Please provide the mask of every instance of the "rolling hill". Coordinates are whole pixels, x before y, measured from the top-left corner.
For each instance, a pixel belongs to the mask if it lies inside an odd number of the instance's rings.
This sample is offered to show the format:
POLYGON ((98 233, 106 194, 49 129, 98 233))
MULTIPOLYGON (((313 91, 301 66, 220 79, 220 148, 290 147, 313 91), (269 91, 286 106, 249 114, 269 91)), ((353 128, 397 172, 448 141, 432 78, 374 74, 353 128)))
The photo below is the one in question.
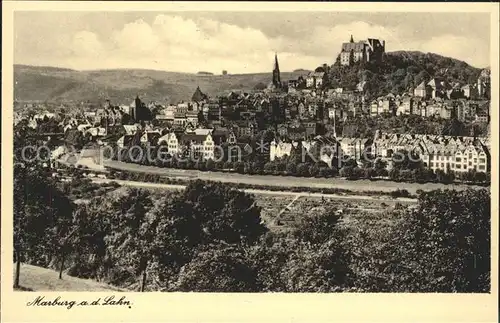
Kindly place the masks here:
MULTIPOLYGON (((190 99, 198 85, 205 94, 213 96, 229 90, 251 90, 257 85, 268 85, 272 78, 272 73, 221 75, 194 74, 141 69, 119 69, 83 71, 43 66, 14 65, 14 96, 17 101, 36 101, 49 102, 88 101, 98 103, 108 98, 115 104, 128 104, 138 95, 147 101, 176 102, 190 99)), ((375 96, 390 93, 401 93, 417 85, 421 82, 437 76, 446 78, 451 82, 470 83, 476 81, 482 69, 473 67, 462 61, 436 54, 411 51, 388 52, 382 64, 357 65, 347 69, 338 65, 338 61, 329 71, 330 84, 333 88, 339 86, 349 89, 355 88, 357 83, 364 79, 367 83, 366 93, 375 96)), ((298 69, 292 72, 282 72, 281 77, 283 81, 307 75, 310 71, 303 69, 298 69)))
MULTIPOLYGON (((134 99, 136 95, 144 97, 146 101, 159 101, 164 102, 167 98, 172 102, 190 99, 198 85, 205 94, 213 96, 228 90, 250 90, 260 83, 267 85, 272 79, 271 73, 220 75, 202 75, 152 70, 132 69, 123 69, 87 71, 20 65, 14 65, 14 96, 17 101, 45 101, 54 103, 68 101, 99 101, 109 98, 112 102, 125 104, 134 99)), ((307 70, 294 72, 282 72, 282 79, 286 80, 307 74, 307 70)))

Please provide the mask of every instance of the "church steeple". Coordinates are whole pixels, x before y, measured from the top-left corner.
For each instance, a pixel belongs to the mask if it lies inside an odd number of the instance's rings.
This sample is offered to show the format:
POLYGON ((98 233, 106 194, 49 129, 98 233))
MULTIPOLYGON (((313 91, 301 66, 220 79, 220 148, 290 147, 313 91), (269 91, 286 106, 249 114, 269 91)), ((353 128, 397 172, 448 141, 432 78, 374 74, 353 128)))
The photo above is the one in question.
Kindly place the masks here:
POLYGON ((272 81, 273 85, 275 88, 279 88, 281 87, 281 83, 279 65, 278 60, 277 53, 275 53, 275 59, 273 73, 273 77, 272 81))
POLYGON ((350 43, 354 43, 353 37, 351 33, 350 43))

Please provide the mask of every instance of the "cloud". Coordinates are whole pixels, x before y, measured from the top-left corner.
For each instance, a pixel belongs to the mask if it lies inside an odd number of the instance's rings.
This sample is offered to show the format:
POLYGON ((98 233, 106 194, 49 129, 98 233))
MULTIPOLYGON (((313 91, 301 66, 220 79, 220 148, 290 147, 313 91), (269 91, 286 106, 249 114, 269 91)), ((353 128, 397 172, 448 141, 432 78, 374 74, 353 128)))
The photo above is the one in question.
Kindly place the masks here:
MULTIPOLYGON (((196 72, 200 70, 216 72, 226 69, 233 73, 246 73, 268 71, 272 69, 274 52, 278 52, 282 70, 293 70, 299 68, 314 68, 324 63, 333 63, 339 51, 342 42, 347 41, 352 33, 358 39, 377 37, 395 39, 394 32, 386 28, 362 22, 354 22, 333 27, 317 26, 312 28, 312 32, 301 39, 288 36, 269 37, 259 29, 246 26, 240 26, 204 18, 196 20, 170 15, 157 15, 150 25, 141 19, 125 25, 122 29, 115 32, 112 37, 113 49, 109 56, 114 57, 110 67, 129 67, 158 68, 179 71, 196 72)), ((104 60, 98 63, 104 64, 104 60)))
POLYGON ((115 32, 112 36, 112 40, 114 44, 119 51, 117 54, 122 53, 126 55, 147 54, 154 52, 159 46, 159 38, 155 33, 149 24, 147 24, 144 20, 140 19, 132 23, 129 23, 124 26, 122 30, 115 32))
POLYGON ((340 50, 342 42, 348 41, 352 34, 355 40, 370 38, 378 38, 386 41, 386 50, 417 50, 436 53, 464 60, 478 66, 489 65, 489 46, 481 39, 449 33, 440 35, 437 31, 432 39, 421 35, 422 29, 392 24, 370 23, 363 21, 338 20, 335 15, 331 16, 331 23, 327 24, 324 19, 317 23, 312 19, 300 21, 301 16, 290 22, 276 22, 276 28, 284 30, 270 33, 272 25, 267 21, 260 27, 257 20, 248 20, 244 23, 219 19, 215 15, 189 18, 180 14, 160 14, 141 18, 135 17, 127 21, 120 19, 115 24, 109 23, 100 31, 98 27, 89 30, 80 23, 79 29, 59 30, 55 33, 45 32, 41 35, 29 34, 29 18, 23 22, 16 45, 17 62, 42 65, 46 64, 71 67, 77 69, 140 68, 187 72, 208 71, 216 73, 227 70, 231 73, 247 73, 271 71, 274 60, 274 53, 278 52, 281 70, 288 71, 300 68, 312 69, 324 63, 333 64, 340 50))
POLYGON ((87 31, 80 31, 74 35, 72 43, 71 42, 72 47, 71 47, 75 55, 82 57, 95 58, 99 56, 103 53, 103 46, 95 33, 87 31))

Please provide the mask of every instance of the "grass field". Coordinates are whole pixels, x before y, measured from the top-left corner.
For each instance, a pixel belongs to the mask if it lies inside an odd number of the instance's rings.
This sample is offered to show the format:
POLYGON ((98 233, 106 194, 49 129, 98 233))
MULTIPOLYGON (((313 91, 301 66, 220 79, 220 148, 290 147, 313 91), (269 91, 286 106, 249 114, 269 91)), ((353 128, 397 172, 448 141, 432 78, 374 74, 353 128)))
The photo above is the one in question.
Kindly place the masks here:
POLYGON ((86 279, 82 279, 68 276, 63 274, 62 280, 58 278, 59 273, 53 270, 30 265, 22 264, 20 274, 20 283, 21 287, 20 290, 27 291, 85 291, 89 292, 106 291, 125 291, 121 289, 101 283, 86 279))
POLYGON ((190 179, 196 179, 234 183, 242 183, 254 185, 266 185, 283 187, 283 190, 293 187, 334 188, 356 191, 376 191, 391 192, 395 190, 405 188, 410 194, 414 194, 419 190, 426 191, 440 189, 449 189, 462 190, 468 188, 481 188, 480 186, 453 184, 427 183, 423 184, 415 183, 401 183, 389 181, 384 181, 358 180, 352 181, 339 178, 301 178, 289 176, 255 175, 247 175, 232 173, 210 172, 203 172, 195 170, 188 170, 165 168, 154 167, 116 161, 106 161, 103 165, 119 170, 139 172, 190 179))

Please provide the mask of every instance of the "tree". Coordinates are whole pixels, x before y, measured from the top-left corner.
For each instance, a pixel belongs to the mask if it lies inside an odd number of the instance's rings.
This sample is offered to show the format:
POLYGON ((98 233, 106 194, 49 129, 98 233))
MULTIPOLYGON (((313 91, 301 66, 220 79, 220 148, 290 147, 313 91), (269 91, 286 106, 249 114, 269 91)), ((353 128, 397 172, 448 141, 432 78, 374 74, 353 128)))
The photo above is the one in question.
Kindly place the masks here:
POLYGON ((198 246, 202 241, 203 234, 202 229, 202 225, 196 218, 191 204, 185 203, 182 191, 166 196, 162 196, 158 201, 146 214, 146 220, 144 224, 141 228, 142 235, 150 237, 149 252, 149 265, 150 270, 156 272, 158 279, 164 284, 168 286, 172 279, 172 275, 180 270, 180 268, 191 260, 198 246))
POLYGON ((487 189, 476 190, 469 189, 463 191, 441 190, 422 193, 419 198, 419 203, 417 209, 405 212, 401 224, 397 226, 392 234, 389 244, 390 261, 384 271, 392 275, 391 282, 395 290, 405 292, 488 292, 490 288, 490 207, 491 195, 487 189))
POLYGON ((234 168, 234 166, 233 162, 229 161, 225 161, 224 164, 223 168, 226 169, 230 169, 234 168))
POLYGON ((216 166, 215 162, 211 159, 208 159, 206 162, 206 170, 209 171, 213 171, 216 167, 214 166, 216 166))
POLYGON ((375 176, 376 173, 374 169, 370 167, 363 169, 363 177, 366 179, 370 179, 374 176, 375 176))
POLYGON ((200 159, 198 160, 194 163, 194 168, 201 171, 205 171, 206 169, 206 165, 204 160, 200 159))
POLYGON ((312 165, 309 168, 309 172, 310 176, 311 176, 315 177, 319 175, 319 173, 320 169, 316 163, 312 165))
POLYGON ((321 169, 320 167, 319 176, 321 177, 328 178, 333 177, 337 175, 337 171, 335 168, 323 167, 321 169))
POLYGON ((184 192, 183 197, 187 203, 191 204, 195 218, 200 222, 203 229, 205 242, 222 241, 229 243, 251 243, 256 240, 268 230, 261 222, 260 210, 252 196, 221 183, 207 183, 198 180, 189 183, 184 192))
POLYGON ((342 230, 339 227, 339 223, 341 218, 340 214, 335 213, 335 210, 331 210, 321 209, 321 210, 305 215, 298 221, 294 225, 294 234, 299 240, 315 244, 323 243, 335 237, 337 238, 344 234, 342 230))
POLYGON ((173 288, 173 290, 185 292, 189 291, 202 292, 253 292, 258 291, 257 280, 256 274, 245 254, 241 249, 236 246, 223 245, 212 245, 196 254, 192 261, 183 267, 173 288))
POLYGON ((79 241, 80 237, 79 237, 82 227, 81 222, 86 218, 86 214, 82 214, 84 210, 83 208, 77 208, 73 213, 73 217, 71 218, 62 219, 62 221, 58 221, 54 229, 56 236, 56 245, 58 249, 59 253, 60 260, 59 275, 59 279, 62 279, 62 274, 65 267, 65 261, 67 257, 75 248, 73 248, 79 241))
POLYGON ((339 244, 337 239, 333 239, 324 243, 318 244, 312 244, 302 241, 298 241, 291 246, 291 254, 283 266, 281 273, 284 284, 284 291, 289 292, 338 292, 344 290, 349 284, 349 276, 348 259, 346 255, 343 246, 339 244))
POLYGON ((130 268, 130 273, 134 276, 142 275, 141 292, 145 287, 145 282, 146 270, 151 256, 150 251, 152 236, 149 232, 142 227, 148 224, 146 214, 152 203, 149 192, 150 191, 133 188, 128 190, 126 194, 120 196, 113 201, 109 235, 106 238, 106 243, 116 263, 124 268, 130 268))
POLYGON ((294 235, 297 239, 297 242, 291 246, 291 254, 283 269, 286 290, 290 292, 328 292, 341 290, 348 284, 349 270, 348 266, 349 262, 349 255, 345 247, 345 232, 339 224, 340 216, 331 210, 321 210, 317 212, 310 214, 304 216, 299 223, 294 226, 294 235))
POLYGON ((254 173, 253 164, 254 163, 245 162, 244 164, 244 168, 243 173, 248 174, 252 174, 254 173))
POLYGON ((386 174, 387 162, 384 160, 380 158, 377 158, 375 161, 374 165, 374 169, 376 173, 377 176, 387 176, 383 174, 386 174))
POLYGON ((267 87, 264 83, 260 82, 258 83, 254 86, 254 90, 256 90, 260 91, 266 89, 267 87))
POLYGON ((242 161, 238 161, 234 163, 234 168, 236 172, 241 174, 244 173, 245 163, 242 162, 242 161))
POLYGON ((392 156, 392 164, 394 169, 401 170, 411 170, 423 167, 423 162, 415 152, 411 151, 401 150, 397 150, 392 156))
POLYGON ((297 166, 295 162, 291 161, 289 161, 286 165, 286 169, 287 173, 292 174, 290 175, 295 175, 297 171, 297 166))
POLYGON ((309 168, 308 164, 304 163, 299 163, 297 167, 297 175, 302 177, 306 177, 310 176, 309 169, 309 168))
POLYGON ((389 178, 394 181, 400 181, 400 173, 399 169, 395 168, 392 168, 388 173, 389 178))
POLYGON ((57 187, 57 183, 52 180, 45 171, 37 166, 32 166, 16 164, 14 168, 14 249, 16 264, 14 287, 19 288, 20 265, 22 261, 29 263, 47 266, 51 262, 52 256, 51 250, 57 247, 57 241, 63 233, 72 211, 73 205, 67 196, 57 187), (57 226, 62 229, 56 231, 57 226))
POLYGON ((274 162, 271 161, 267 162, 264 166, 264 171, 268 173, 272 173, 276 170, 276 166, 274 162))

